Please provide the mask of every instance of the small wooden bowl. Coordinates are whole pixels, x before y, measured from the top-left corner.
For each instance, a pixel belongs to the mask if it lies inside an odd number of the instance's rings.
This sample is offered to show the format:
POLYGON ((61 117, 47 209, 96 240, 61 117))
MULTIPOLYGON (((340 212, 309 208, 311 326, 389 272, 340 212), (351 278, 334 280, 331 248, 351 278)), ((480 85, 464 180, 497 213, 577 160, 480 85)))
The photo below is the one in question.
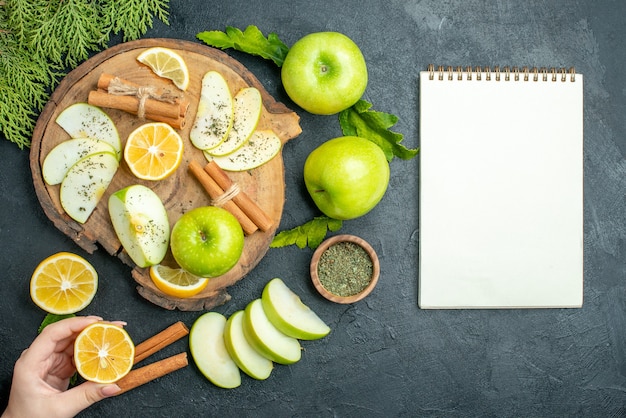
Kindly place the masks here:
POLYGON ((316 250, 313 255, 310 266, 310 274, 314 285, 318 292, 325 298, 333 302, 343 304, 348 304, 356 302, 364 298, 369 295, 376 285, 380 274, 380 264, 376 253, 369 243, 359 237, 352 235, 343 234, 332 237, 324 241, 316 250), (341 296, 332 293, 325 288, 320 281, 318 273, 318 264, 323 253, 331 246, 341 242, 350 242, 358 245, 366 251, 372 261, 373 271, 369 284, 360 292, 356 294, 348 296, 341 296))

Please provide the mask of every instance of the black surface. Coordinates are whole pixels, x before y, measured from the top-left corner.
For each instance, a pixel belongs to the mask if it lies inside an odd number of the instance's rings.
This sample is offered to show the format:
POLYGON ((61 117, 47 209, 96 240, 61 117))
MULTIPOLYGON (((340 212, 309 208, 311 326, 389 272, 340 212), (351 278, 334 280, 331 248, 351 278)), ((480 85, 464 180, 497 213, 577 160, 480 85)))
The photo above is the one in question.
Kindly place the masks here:
MULTIPOLYGON (((262 287, 273 277, 280 277, 333 328, 324 340, 303 343, 303 360, 291 366, 277 366, 268 381, 256 381, 243 375, 241 387, 234 390, 217 389, 192 366, 114 399, 106 399, 81 416, 399 416, 624 416, 626 412, 626 214, 625 205, 626 167, 626 54, 624 49, 626 4, 622 1, 388 1, 358 0, 289 2, 172 0, 169 27, 157 22, 146 36, 193 40, 199 31, 256 25, 265 33, 276 32, 289 46, 306 33, 327 30, 343 31, 360 45, 368 63, 370 81, 364 97, 378 110, 396 114, 401 118, 393 130, 404 134, 407 147, 419 146, 418 72, 430 63, 460 65, 575 66, 585 77, 585 277, 583 309, 563 310, 494 310, 424 311, 417 308, 418 210, 418 159, 392 162, 390 187, 382 203, 366 217, 345 223, 341 232, 357 234, 370 242, 379 254, 383 274, 373 295, 353 305, 337 305, 320 298, 309 281, 308 264, 313 251, 294 248, 272 249, 252 273, 229 290, 233 301, 214 310, 229 315, 260 295, 262 287)), ((129 322, 127 329, 138 342, 180 319, 190 326, 201 313, 168 311, 147 302, 137 294, 128 268, 102 250, 86 255, 47 220, 33 191, 26 150, 0 139, 1 168, 0 265, 3 269, 0 303, 0 408, 5 406, 14 361, 33 338, 44 314, 29 299, 28 282, 35 265, 46 256, 61 250, 78 252, 94 264, 101 277, 99 292, 86 312, 129 322)), ((302 164, 310 151, 324 141, 341 134, 336 117, 311 116, 294 106, 281 89, 278 70, 272 62, 230 51, 259 78, 271 94, 300 113, 303 133, 284 148, 287 194, 281 229, 294 227, 318 214, 305 192, 302 179, 302 164)), ((182 340, 155 358, 188 349, 182 340)))

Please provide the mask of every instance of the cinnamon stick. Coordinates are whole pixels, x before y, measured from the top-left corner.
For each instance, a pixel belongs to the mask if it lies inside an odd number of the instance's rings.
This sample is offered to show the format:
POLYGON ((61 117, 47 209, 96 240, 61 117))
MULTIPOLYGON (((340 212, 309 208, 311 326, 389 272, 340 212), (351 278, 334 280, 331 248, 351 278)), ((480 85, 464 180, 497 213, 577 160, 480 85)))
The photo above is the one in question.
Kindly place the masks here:
POLYGON ((116 383, 122 390, 115 395, 118 395, 147 383, 187 366, 188 365, 187 352, 183 352, 178 354, 131 371, 116 383))
MULTIPOLYGON (((209 195, 211 199, 215 200, 220 198, 224 194, 225 190, 220 187, 211 176, 210 177, 196 161, 191 161, 188 168, 201 184, 205 190, 209 195)), ((256 224, 238 207, 233 200, 229 200, 222 204, 222 207, 230 212, 239 222, 245 234, 249 235, 255 232, 258 228, 256 224)))
MULTIPOLYGON (((95 106, 115 109, 125 111, 132 114, 138 114, 138 101, 137 97, 112 95, 100 90, 94 90, 89 93, 88 99, 88 103, 95 106)), ((164 112, 155 109, 150 103, 155 102, 159 103, 158 101, 146 100, 146 111, 145 118, 155 121, 167 123, 175 129, 183 129, 186 123, 186 118, 178 116, 173 118, 155 113, 156 112, 164 112)))
MULTIPOLYGON (((94 90, 89 93, 88 102, 94 105, 118 109, 130 113, 137 114, 139 103, 139 99, 135 96, 125 96, 110 94, 102 90, 94 90)), ((146 118, 150 116, 159 116, 171 119, 178 119, 180 116, 180 108, 178 104, 162 102, 155 100, 148 99, 145 103, 145 110, 146 118)))
MULTIPOLYGON (((117 79, 119 82, 132 87, 137 88, 141 87, 139 84, 132 82, 111 74, 106 73, 102 73, 97 82, 97 87, 99 90, 108 91, 112 80, 117 79)), ((174 104, 178 107, 178 114, 175 113, 175 105, 170 110, 170 106, 166 109, 168 114, 163 113, 162 116, 166 116, 174 118, 178 116, 185 117, 187 111, 190 103, 188 99, 184 97, 177 98, 174 104)), ((156 87, 156 95, 163 95, 167 89, 156 87)), ((162 115, 158 112, 155 112, 156 115, 162 115)), ((169 104, 168 102, 163 104, 169 104)))
POLYGON ((159 333, 135 346, 135 352, 134 363, 136 364, 151 355, 189 334, 189 330, 185 324, 179 321, 173 324, 159 333))
MULTIPOLYGON (((274 222, 245 192, 241 191, 236 195, 232 199, 243 212, 257 225, 260 230, 265 232, 271 228, 274 222)), ((228 175, 215 161, 211 161, 203 168, 223 190, 227 190, 232 186, 233 182, 228 175)))

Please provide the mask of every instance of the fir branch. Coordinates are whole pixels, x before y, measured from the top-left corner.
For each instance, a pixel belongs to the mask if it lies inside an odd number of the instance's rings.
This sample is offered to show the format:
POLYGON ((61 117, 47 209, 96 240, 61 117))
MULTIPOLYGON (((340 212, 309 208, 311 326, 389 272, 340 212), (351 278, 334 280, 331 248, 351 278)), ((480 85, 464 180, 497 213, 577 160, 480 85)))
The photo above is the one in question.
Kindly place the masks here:
POLYGON ((0 132, 9 140, 22 148, 29 146, 37 116, 49 98, 50 92, 65 74, 61 69, 75 67, 92 53, 105 49, 112 33, 124 32, 123 41, 138 39, 152 26, 154 16, 167 24, 169 0, 0 0, 0 132))
POLYGON ((166 24, 168 23, 169 14, 167 8, 167 1, 163 0, 112 0, 108 1, 104 1, 105 15, 111 17, 109 30, 116 34, 123 31, 123 41, 127 41, 137 39, 150 28, 152 28, 154 16, 166 24))
POLYGON ((75 67, 80 62, 88 59, 90 52, 107 46, 101 36, 102 28, 99 19, 98 12, 93 2, 88 2, 84 0, 63 0, 54 17, 54 25, 55 35, 61 44, 61 48, 65 45, 67 49, 61 49, 62 52, 65 56, 64 64, 70 67, 75 67))

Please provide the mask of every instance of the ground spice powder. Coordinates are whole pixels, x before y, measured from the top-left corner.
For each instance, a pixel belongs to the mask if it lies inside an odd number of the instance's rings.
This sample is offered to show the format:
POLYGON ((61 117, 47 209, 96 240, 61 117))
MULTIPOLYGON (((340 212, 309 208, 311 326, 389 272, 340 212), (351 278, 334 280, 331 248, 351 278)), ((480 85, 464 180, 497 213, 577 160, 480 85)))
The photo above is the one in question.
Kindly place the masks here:
POLYGON ((330 292, 338 296, 351 296, 359 293, 365 289, 372 279, 373 271, 373 264, 371 259, 367 252, 359 245, 352 242, 340 242, 332 245, 322 253, 318 265, 318 273, 319 279, 323 287, 330 292))

